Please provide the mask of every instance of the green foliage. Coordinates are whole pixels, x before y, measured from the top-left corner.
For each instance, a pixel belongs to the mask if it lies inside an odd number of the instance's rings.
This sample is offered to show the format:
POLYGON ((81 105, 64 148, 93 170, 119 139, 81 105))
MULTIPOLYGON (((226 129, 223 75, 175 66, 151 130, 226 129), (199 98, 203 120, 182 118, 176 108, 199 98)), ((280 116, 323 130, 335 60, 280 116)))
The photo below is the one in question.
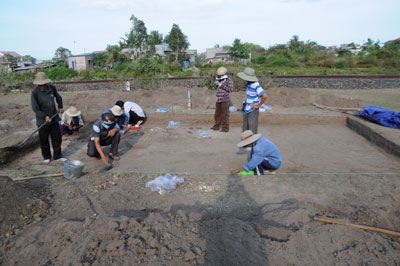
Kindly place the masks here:
POLYGON ((62 47, 60 47, 56 49, 53 60, 59 60, 59 59, 64 61, 67 62, 67 58, 72 55, 71 51, 69 49, 62 47))
POLYGON ((272 54, 274 55, 269 56, 267 60, 267 62, 269 66, 280 67, 291 67, 295 66, 295 63, 289 58, 281 54, 272 54))
POLYGON ((242 44, 240 41, 240 39, 236 38, 233 43, 232 47, 229 48, 229 55, 235 58, 240 58, 245 59, 249 58, 249 54, 250 52, 246 45, 242 44))
POLYGON ((97 53, 93 54, 93 64, 95 67, 99 67, 101 68, 105 66, 106 65, 107 57, 108 59, 108 54, 104 53, 97 53))
POLYGON ((32 62, 30 63, 35 64, 36 60, 37 59, 29 55, 26 55, 22 57, 22 60, 25 62, 32 62))
POLYGON ((175 61, 171 63, 169 69, 170 67, 170 71, 173 72, 178 72, 182 70, 182 68, 181 64, 180 64, 176 61, 175 61))
POLYGON ((134 63, 133 66, 133 70, 135 74, 135 76, 146 76, 151 77, 155 76, 155 74, 160 72, 160 70, 157 65, 153 60, 143 57, 145 58, 141 58, 134 63))
POLYGON ((49 78, 54 81, 65 80, 69 80, 76 76, 77 76, 77 74, 73 69, 64 67, 54 67, 46 69, 44 71, 49 78))
POLYGON ((348 68, 349 67, 348 63, 344 60, 340 60, 336 62, 333 65, 333 67, 340 69, 348 68))
POLYGON ((195 66, 197 67, 201 67, 206 64, 207 64, 206 53, 204 52, 202 53, 201 53, 196 57, 195 62, 195 66))
POLYGON ((6 60, 10 65, 10 67, 17 67, 17 58, 10 54, 6 54, 3 56, 7 59, 6 60))
POLYGON ((29 89, 34 87, 33 83, 32 83, 34 78, 34 74, 30 72, 19 73, 17 72, 9 72, 0 68, 0 90, 4 93, 12 92, 13 91, 28 91, 29 89))
POLYGON ((183 34, 183 33, 177 24, 173 24, 172 28, 168 35, 165 37, 165 41, 168 45, 171 50, 175 52, 180 52, 185 50, 189 47, 189 43, 187 39, 187 36, 183 34))
POLYGON ((267 59, 265 55, 264 57, 263 55, 261 56, 255 56, 253 60, 254 63, 257 64, 262 64, 266 63, 267 59))

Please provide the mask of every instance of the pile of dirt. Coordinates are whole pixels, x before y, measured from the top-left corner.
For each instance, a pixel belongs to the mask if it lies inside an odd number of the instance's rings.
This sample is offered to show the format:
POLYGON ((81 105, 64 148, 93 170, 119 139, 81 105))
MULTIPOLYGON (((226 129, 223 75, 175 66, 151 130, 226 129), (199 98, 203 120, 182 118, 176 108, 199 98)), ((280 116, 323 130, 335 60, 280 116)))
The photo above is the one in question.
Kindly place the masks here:
POLYGON ((40 199, 39 194, 43 193, 43 188, 35 189, 35 193, 31 189, 24 186, 13 181, 8 177, 4 176, 0 176, 0 241, 5 237, 17 234, 24 227, 34 221, 40 221, 44 217, 49 210, 49 204, 44 200, 40 199))
POLYGON ((400 243, 392 237, 334 225, 319 224, 313 221, 312 217, 319 214, 332 215, 335 210, 291 199, 282 202, 270 203, 255 209, 250 213, 246 209, 240 216, 237 211, 218 213, 194 212, 179 208, 175 211, 162 212, 154 210, 139 210, 128 214, 131 216, 93 216, 84 218, 52 219, 46 223, 46 231, 39 226, 26 231, 23 238, 18 238, 11 244, 5 247, 7 251, 1 262, 5 265, 164 265, 276 265, 284 263, 290 265, 307 265, 311 263, 317 265, 353 265, 357 264, 384 265, 395 265, 399 258, 400 243))

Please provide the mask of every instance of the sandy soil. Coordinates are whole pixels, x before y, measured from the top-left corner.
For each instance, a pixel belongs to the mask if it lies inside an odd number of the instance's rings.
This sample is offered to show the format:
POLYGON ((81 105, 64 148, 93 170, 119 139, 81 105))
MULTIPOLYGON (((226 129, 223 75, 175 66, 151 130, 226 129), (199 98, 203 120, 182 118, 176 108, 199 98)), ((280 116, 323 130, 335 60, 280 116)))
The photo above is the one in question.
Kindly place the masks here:
MULTIPOLYGON (((25 182, 13 182, 8 178, 63 172, 63 164, 58 162, 43 166, 39 148, 24 155, 0 170, 0 215, 0 265, 400 265, 400 238, 343 226, 323 224, 312 220, 315 216, 400 231, 400 159, 388 154, 347 128, 344 115, 310 107, 311 102, 338 107, 360 107, 365 104, 362 100, 342 99, 333 95, 315 95, 305 89, 269 89, 267 105, 273 107, 274 113, 261 113, 259 132, 277 144, 284 159, 282 167, 275 175, 242 177, 228 175, 230 169, 239 167, 246 162, 248 154, 235 148, 240 136, 241 113, 232 113, 230 133, 215 132, 208 129, 212 125, 213 115, 214 93, 200 88, 193 91, 193 110, 186 110, 186 88, 167 88, 156 91, 112 92, 107 91, 63 93, 66 107, 74 103, 89 118, 95 117, 119 99, 137 101, 151 116, 140 131, 132 131, 121 140, 120 147, 121 160, 113 163, 113 171, 103 172, 100 161, 85 156, 89 125, 78 135, 63 138, 63 152, 66 157, 83 161, 85 165, 83 177, 76 179, 55 178, 37 179, 25 182), (172 173, 185 178, 185 182, 169 195, 160 195, 145 187, 145 183, 164 173, 172 173), (181 128, 166 129, 169 120, 181 121, 181 128), (168 114, 155 114, 156 107, 169 107, 168 114), (201 139, 198 130, 205 130, 211 135, 210 139, 201 139)), ((29 103, 29 95, 22 94, 0 99, 0 111, 7 114, 2 136, 10 138, 3 145, 24 137, 30 132, 29 121, 33 116, 29 103)), ((244 97, 244 93, 233 93, 231 102, 238 108, 244 97)))

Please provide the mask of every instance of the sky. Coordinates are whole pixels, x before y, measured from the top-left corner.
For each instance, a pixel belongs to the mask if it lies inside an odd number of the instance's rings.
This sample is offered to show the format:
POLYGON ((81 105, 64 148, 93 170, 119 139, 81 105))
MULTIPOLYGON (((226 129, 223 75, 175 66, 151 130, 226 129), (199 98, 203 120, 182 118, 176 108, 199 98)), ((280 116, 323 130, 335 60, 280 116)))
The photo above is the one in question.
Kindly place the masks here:
POLYGON ((40 60, 51 59, 58 47, 68 48, 74 54, 78 54, 104 50, 109 45, 115 45, 130 29, 132 25, 130 19, 132 14, 144 22, 148 32, 156 30, 166 36, 175 22, 188 38, 190 49, 196 49, 200 53, 217 45, 232 45, 234 39, 238 38, 243 42, 255 43, 265 48, 278 44, 285 44, 296 34, 302 41, 314 41, 321 45, 330 46, 354 42, 362 45, 369 38, 382 43, 400 37, 400 0, 244 0, 84 0, 0 0, 0 51, 14 51, 22 55, 30 55, 40 60))

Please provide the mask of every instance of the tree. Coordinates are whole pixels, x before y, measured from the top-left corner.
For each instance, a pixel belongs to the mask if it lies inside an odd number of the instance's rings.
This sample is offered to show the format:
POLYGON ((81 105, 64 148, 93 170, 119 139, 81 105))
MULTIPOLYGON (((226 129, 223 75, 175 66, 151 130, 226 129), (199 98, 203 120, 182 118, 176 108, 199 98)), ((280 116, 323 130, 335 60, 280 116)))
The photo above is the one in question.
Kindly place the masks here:
POLYGON ((22 57, 22 60, 26 62, 31 62, 33 64, 37 63, 36 62, 36 58, 33 57, 29 55, 26 55, 22 57))
POLYGON ((147 40, 148 44, 150 47, 150 52, 152 56, 155 52, 155 45, 161 44, 163 41, 163 35, 157 31, 153 30, 154 31, 151 31, 149 35, 147 40))
POLYGON ((120 42, 121 49, 122 48, 137 48, 141 50, 142 51, 146 52, 147 48, 147 38, 148 40, 147 30, 143 21, 138 19, 132 14, 130 21, 132 22, 132 26, 129 32, 125 34, 126 39, 122 38, 124 42, 120 42))
POLYGON ((9 64, 11 68, 16 67, 17 67, 17 58, 10 54, 5 54, 4 56, 9 64))
POLYGON ((59 47, 55 52, 54 59, 61 59, 65 61, 66 62, 67 62, 67 58, 72 55, 71 51, 68 49, 63 47, 59 47))
POLYGON ((375 42, 371 39, 369 37, 365 43, 361 46, 362 50, 363 53, 366 54, 370 53, 374 51, 380 50, 381 47, 380 46, 379 41, 375 42))
POLYGON ((106 48, 109 54, 107 60, 106 59, 106 64, 111 64, 119 62, 123 62, 127 59, 125 55, 121 53, 121 48, 117 45, 108 45, 107 48, 106 48))
POLYGON ((170 49, 176 53, 176 61, 178 57, 178 53, 179 53, 187 49, 190 45, 187 39, 187 36, 183 34, 181 30, 177 24, 173 24, 172 28, 168 35, 165 37, 165 41, 168 45, 170 49))
POLYGON ((241 58, 245 59, 249 58, 249 51, 247 47, 239 41, 241 40, 237 38, 235 38, 232 47, 229 48, 229 55, 236 58, 241 58))

